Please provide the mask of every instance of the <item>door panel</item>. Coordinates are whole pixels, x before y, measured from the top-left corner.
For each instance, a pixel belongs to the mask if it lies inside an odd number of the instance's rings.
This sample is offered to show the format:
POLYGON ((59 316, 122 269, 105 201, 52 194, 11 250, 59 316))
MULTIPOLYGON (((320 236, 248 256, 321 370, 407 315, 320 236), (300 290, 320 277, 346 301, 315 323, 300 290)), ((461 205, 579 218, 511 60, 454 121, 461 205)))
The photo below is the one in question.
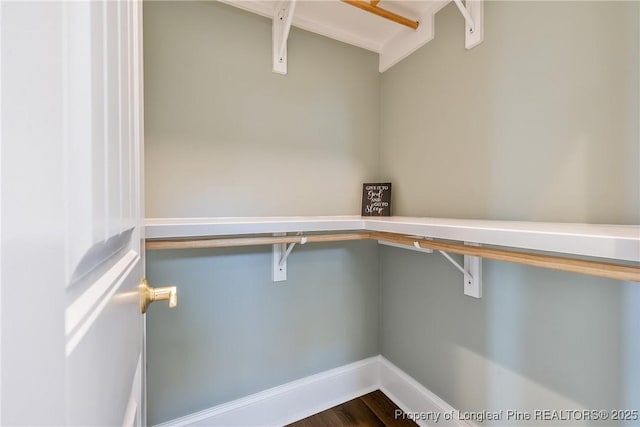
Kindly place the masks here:
MULTIPOLYGON (((92 237, 70 246, 75 256, 69 256, 72 271, 65 314, 68 423, 74 425, 120 425, 133 416, 134 424, 140 424, 142 397, 141 379, 143 364, 141 364, 143 327, 139 306, 138 284, 144 275, 143 243, 141 239, 141 192, 139 175, 142 168, 134 163, 141 158, 140 115, 131 114, 139 104, 140 86, 133 83, 141 57, 138 43, 141 6, 140 2, 103 1, 82 3, 65 2, 67 28, 65 34, 69 44, 79 44, 78 55, 81 59, 71 58, 77 68, 70 70, 68 89, 82 93, 72 99, 78 106, 69 105, 68 111, 79 111, 83 118, 90 115, 90 126, 80 125, 87 137, 82 141, 92 149, 69 153, 69 163, 92 165, 85 176, 69 181, 69 219, 85 215, 83 223, 87 228, 81 234, 92 237), (82 81, 87 90, 76 89, 74 81, 82 81), (82 205, 80 212, 74 212, 71 207, 82 205), (89 104, 90 114, 80 110, 89 104), (79 78, 89 75, 89 82, 79 78), (78 38, 89 41, 78 43, 78 38), (87 179, 95 184, 86 185, 87 179), (92 204, 89 210, 84 204, 92 204)), ((70 129, 77 123, 76 117, 68 117, 70 129)))
MULTIPOLYGON (((77 327, 76 334, 72 334, 67 342, 67 372, 69 405, 68 410, 68 423, 72 425, 122 425, 127 409, 141 351, 140 341, 141 331, 140 313, 138 308, 139 298, 137 287, 142 267, 139 256, 131 251, 121 259, 126 262, 119 263, 101 278, 120 275, 120 278, 113 278, 113 287, 98 297, 93 306, 77 327)), ((140 395, 141 389, 134 392, 140 395)), ((138 397, 137 406, 141 402, 138 397)))
POLYGON ((139 158, 139 116, 133 115, 139 94, 133 80, 138 77, 134 69, 140 52, 137 45, 139 4, 131 2, 96 1, 92 2, 64 2, 65 39, 68 56, 65 86, 67 92, 65 126, 69 135, 68 146, 68 187, 67 216, 69 223, 68 285, 73 286, 85 275, 126 246, 139 252, 139 233, 129 231, 134 230, 140 215, 139 189, 134 187, 140 167, 135 163, 139 158), (79 227, 89 232, 75 232, 79 227))
POLYGON ((0 35, 1 57, 0 184, 2 188, 0 208, 0 291, 0 339, 0 425, 140 425, 144 418, 143 316, 140 312, 138 286, 144 275, 144 261, 141 163, 142 155, 142 1, 0 2, 0 35))

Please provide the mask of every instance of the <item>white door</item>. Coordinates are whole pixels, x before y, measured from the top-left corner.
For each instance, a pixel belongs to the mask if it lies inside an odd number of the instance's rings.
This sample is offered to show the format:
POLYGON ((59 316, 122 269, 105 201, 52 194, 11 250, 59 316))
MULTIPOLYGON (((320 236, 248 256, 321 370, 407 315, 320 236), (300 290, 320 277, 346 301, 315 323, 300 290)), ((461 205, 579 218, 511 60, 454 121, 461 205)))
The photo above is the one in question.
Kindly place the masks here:
POLYGON ((0 265, 1 270, 0 425, 144 425, 144 318, 140 311, 138 286, 144 274, 143 208, 142 201, 142 1, 57 2, 7 1, 0 2, 1 86, 0 154, 1 218, 0 265))

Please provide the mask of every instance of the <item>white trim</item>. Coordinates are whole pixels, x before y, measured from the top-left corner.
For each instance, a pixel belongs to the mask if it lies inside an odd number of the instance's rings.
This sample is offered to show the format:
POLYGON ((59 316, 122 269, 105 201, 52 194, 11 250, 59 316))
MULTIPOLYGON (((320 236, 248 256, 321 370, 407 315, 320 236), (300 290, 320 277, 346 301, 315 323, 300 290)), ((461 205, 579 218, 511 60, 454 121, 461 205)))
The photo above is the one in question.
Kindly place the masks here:
MULTIPOLYGON (((0 319, 2 319, 2 309, 1 311, 2 303, 2 254, 2 219, 2 175, 1 171, 2 159, 2 134, 3 136, 2 127, 2 104, 4 104, 2 96, 2 45, 2 32, 0 28, 0 319)), ((2 328, 2 322, 0 322, 0 424, 2 421, 2 380, 1 382, 2 374, 2 328)), ((0 1, 0 24, 2 21, 2 17, 3 3, 0 1)))
POLYGON ((157 427, 170 427, 187 426, 196 424, 214 426, 282 426, 314 414, 377 389, 377 374, 379 363, 378 357, 373 357, 291 382, 189 415, 160 424, 157 427))
POLYGON ((141 396, 142 374, 142 352, 139 357, 135 373, 133 379, 129 398, 122 424, 123 427, 134 427, 142 424, 137 422, 140 418, 139 411, 141 396))
POLYGON ((382 356, 380 356, 380 367, 379 374, 380 388, 389 398, 395 402, 398 407, 407 413, 437 413, 441 414, 441 418, 446 414, 453 414, 454 419, 451 421, 445 421, 441 419, 436 423, 430 423, 424 420, 416 419, 416 423, 421 426, 429 426, 433 425, 442 426, 463 426, 467 427, 472 425, 458 419, 458 411, 438 396, 423 386, 413 378, 382 356))
MULTIPOLYGON (((201 411, 157 425, 155 427, 178 427, 194 425, 223 426, 281 426, 297 421, 375 390, 381 390, 407 413, 425 413, 433 411, 443 414, 448 413, 456 414, 454 420, 448 423, 440 419, 437 426, 454 426, 469 427, 467 423, 457 420, 457 413, 455 409, 390 362, 382 356, 375 356, 282 385, 201 411)), ((418 424, 422 426, 436 425, 417 419, 418 424)))
MULTIPOLYGON (((130 196, 136 198, 133 207, 133 216, 136 220, 135 229, 132 239, 132 243, 140 255, 142 277, 146 277, 146 261, 144 240, 145 236, 144 219, 144 93, 143 32, 143 0, 135 0, 133 12, 132 25, 134 41, 132 58, 133 62, 133 109, 132 116, 134 121, 133 128, 134 135, 133 144, 134 153, 132 159, 133 165, 134 189, 130 196)), ((147 359, 146 326, 146 315, 142 315, 141 324, 141 345, 140 395, 137 422, 137 426, 147 426, 147 380, 146 363, 147 359)))
POLYGON ((66 350, 66 355, 69 356, 86 333, 97 319, 115 293, 125 282, 132 270, 140 259, 140 255, 136 252, 130 249, 123 257, 89 288, 65 309, 65 332, 67 337, 66 350))

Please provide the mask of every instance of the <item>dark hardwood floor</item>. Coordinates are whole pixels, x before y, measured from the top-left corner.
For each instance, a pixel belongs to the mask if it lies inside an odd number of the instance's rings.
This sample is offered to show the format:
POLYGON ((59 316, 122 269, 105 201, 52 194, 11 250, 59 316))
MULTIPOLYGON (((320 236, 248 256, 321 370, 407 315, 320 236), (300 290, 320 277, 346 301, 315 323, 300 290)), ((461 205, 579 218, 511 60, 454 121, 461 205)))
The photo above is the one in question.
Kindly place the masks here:
POLYGON ((345 427, 349 426, 374 427, 392 427, 417 426, 417 424, 411 420, 402 418, 397 416, 399 409, 390 399, 379 390, 375 391, 339 405, 291 424, 286 427, 345 427))

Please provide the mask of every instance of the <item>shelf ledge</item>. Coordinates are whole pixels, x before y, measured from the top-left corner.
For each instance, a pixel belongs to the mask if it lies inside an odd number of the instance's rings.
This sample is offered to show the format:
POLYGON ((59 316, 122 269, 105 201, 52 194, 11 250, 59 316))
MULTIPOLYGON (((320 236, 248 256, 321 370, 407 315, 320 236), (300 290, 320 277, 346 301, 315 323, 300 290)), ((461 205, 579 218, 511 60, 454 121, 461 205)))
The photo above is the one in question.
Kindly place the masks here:
POLYGON ((640 262, 640 225, 610 225, 588 224, 476 220, 437 218, 402 217, 320 216, 300 216, 296 217, 238 217, 216 218, 151 218, 144 221, 147 240, 162 239, 175 239, 283 233, 342 232, 348 231, 361 232, 382 232, 474 243, 536 251, 555 252, 570 255, 613 259, 623 261, 640 262))

